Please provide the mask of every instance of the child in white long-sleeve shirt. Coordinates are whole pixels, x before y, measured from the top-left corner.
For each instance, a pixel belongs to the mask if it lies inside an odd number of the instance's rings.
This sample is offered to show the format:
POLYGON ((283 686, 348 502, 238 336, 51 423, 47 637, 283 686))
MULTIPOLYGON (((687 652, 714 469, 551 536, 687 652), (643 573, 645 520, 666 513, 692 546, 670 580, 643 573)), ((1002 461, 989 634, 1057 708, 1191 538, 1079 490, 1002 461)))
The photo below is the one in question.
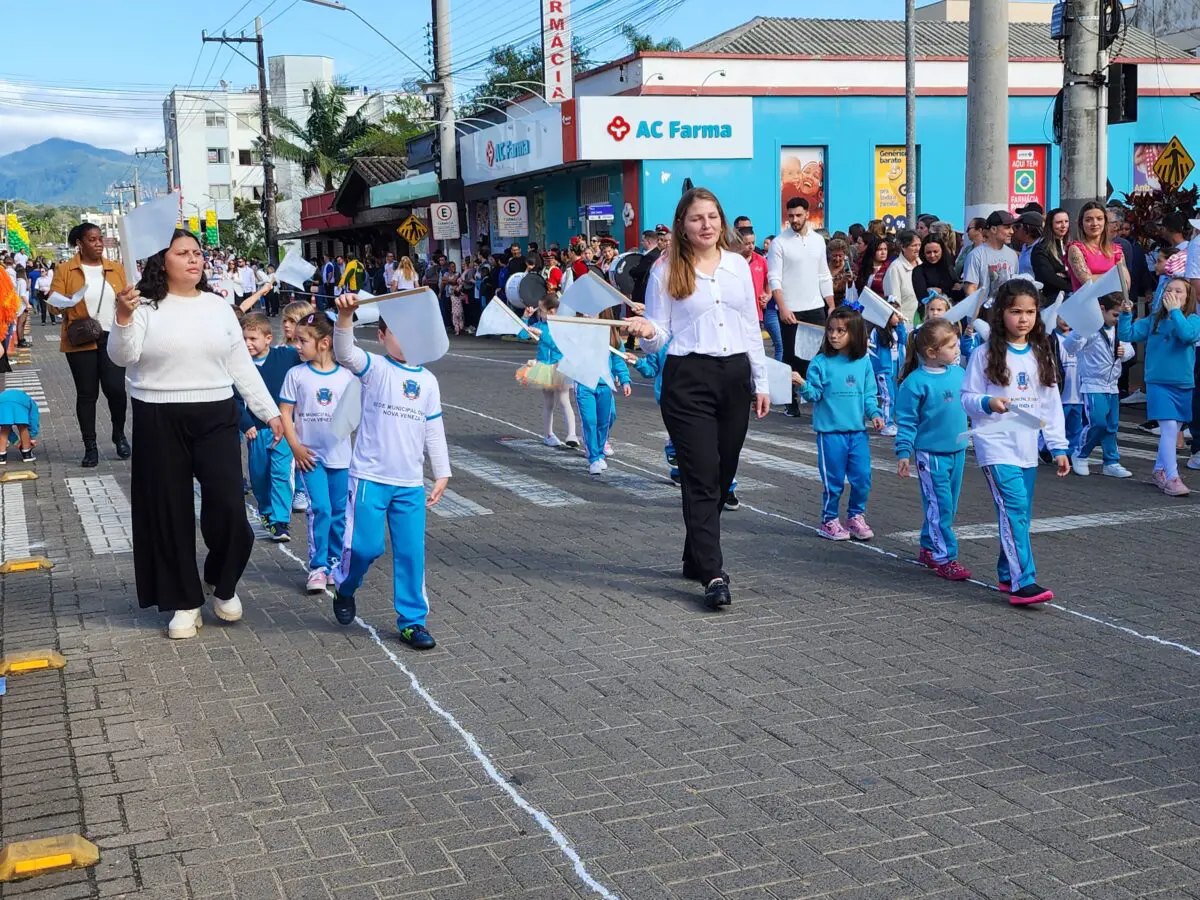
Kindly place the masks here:
POLYGON ((1090 475, 1089 457, 1098 445, 1102 448, 1103 474, 1110 477, 1129 478, 1133 473, 1120 464, 1120 455, 1116 439, 1119 426, 1119 393, 1118 382, 1123 365, 1133 360, 1135 354, 1134 345, 1118 340, 1117 323, 1123 298, 1120 294, 1110 294, 1099 299, 1105 321, 1101 329, 1089 335, 1071 331, 1063 345, 1076 355, 1079 391, 1086 408, 1086 423, 1081 445, 1072 457, 1072 469, 1077 476, 1090 475))

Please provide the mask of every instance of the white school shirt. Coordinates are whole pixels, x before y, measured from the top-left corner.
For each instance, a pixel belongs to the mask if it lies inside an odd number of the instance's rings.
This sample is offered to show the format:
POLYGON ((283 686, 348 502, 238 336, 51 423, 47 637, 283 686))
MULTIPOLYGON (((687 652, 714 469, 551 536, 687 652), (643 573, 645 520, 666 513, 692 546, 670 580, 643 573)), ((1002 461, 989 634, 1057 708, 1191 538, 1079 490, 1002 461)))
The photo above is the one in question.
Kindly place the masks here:
POLYGON ((359 378, 362 386, 362 416, 349 466, 350 476, 400 487, 424 487, 424 456, 428 454, 434 478, 450 477, 451 473, 440 399, 440 388, 436 377, 426 369, 402 364, 386 356, 366 353, 356 346, 352 329, 334 329, 334 349, 337 360, 359 378))
POLYGON ((330 372, 321 372, 310 363, 294 367, 288 372, 280 392, 280 402, 294 404, 293 417, 298 440, 309 449, 324 467, 330 469, 349 469, 351 457, 351 443, 348 437, 339 440, 332 432, 333 415, 354 377, 346 367, 338 365, 330 372))
POLYGON ((667 260, 662 258, 653 266, 646 290, 644 315, 655 327, 655 337, 640 339, 641 346, 648 353, 655 353, 669 343, 668 356, 686 356, 691 354, 724 357, 747 353, 750 361, 755 393, 769 394, 761 328, 758 318, 757 300, 747 260, 739 254, 722 250, 720 261, 712 277, 696 271, 696 290, 689 297, 677 300, 666 293, 667 260))
MULTIPOLYGON (((1007 355, 1009 386, 1000 386, 989 381, 986 372, 989 347, 985 344, 972 351, 961 390, 961 401, 974 429, 1002 418, 998 414, 982 412, 982 402, 985 397, 1002 397, 1011 400, 1011 406, 1036 415, 1045 423, 1041 430, 1046 446, 1057 455, 1066 452, 1068 446, 1060 394, 1057 384, 1041 385, 1038 374, 1036 357, 1030 344, 1024 352, 1016 351, 1010 346, 1007 355)), ((1031 469, 1038 465, 1038 430, 1022 428, 1014 431, 974 435, 975 455, 980 466, 1009 465, 1031 469)))

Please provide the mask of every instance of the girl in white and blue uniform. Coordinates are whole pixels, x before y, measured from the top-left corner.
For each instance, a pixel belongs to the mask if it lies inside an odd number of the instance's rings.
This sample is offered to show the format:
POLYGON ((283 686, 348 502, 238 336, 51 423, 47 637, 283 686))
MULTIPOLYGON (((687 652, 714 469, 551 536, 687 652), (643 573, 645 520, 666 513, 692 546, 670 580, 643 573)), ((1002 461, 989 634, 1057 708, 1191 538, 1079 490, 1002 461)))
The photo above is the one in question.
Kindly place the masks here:
POLYGON ((1029 279, 1013 278, 1001 285, 990 312, 989 340, 971 355, 962 387, 962 404, 973 425, 975 455, 993 496, 997 512, 1001 547, 997 567, 1000 590, 1009 594, 1010 604, 1021 605, 1046 602, 1054 598, 1053 592, 1038 585, 1029 534, 1038 461, 1038 436, 1040 431, 1057 464, 1058 475, 1066 476, 1070 471, 1054 353, 1040 315, 1038 289, 1029 279), (1040 421, 1040 428, 1027 426, 1012 417, 1003 418, 1011 410, 1018 410, 1040 421))
POLYGON ((1103 474, 1110 477, 1123 478, 1132 477, 1132 472, 1120 464, 1120 455, 1116 439, 1119 427, 1119 379, 1123 365, 1133 360, 1135 353, 1133 345, 1119 340, 1117 333, 1117 322, 1123 298, 1120 294, 1111 294, 1100 298, 1099 302, 1103 311, 1104 323, 1101 329, 1088 336, 1072 330, 1063 343, 1076 354, 1079 390, 1085 404, 1086 424, 1081 446, 1072 459, 1072 468, 1077 476, 1090 475, 1089 457, 1098 445, 1102 448, 1103 474))
POLYGON ((1065 321, 1059 318, 1055 329, 1051 334, 1057 356, 1060 394, 1064 417, 1064 428, 1068 446, 1068 457, 1074 457, 1080 449, 1084 429, 1085 409, 1079 385, 1077 351, 1077 344, 1070 340, 1071 328, 1065 321))
POLYGON ((1183 424, 1192 418, 1192 395, 1195 385, 1195 344, 1200 338, 1200 317, 1197 313, 1197 299, 1188 279, 1176 277, 1168 280, 1157 312, 1136 322, 1132 321, 1132 305, 1125 306, 1118 322, 1119 340, 1133 342, 1146 341, 1145 374, 1148 418, 1158 422, 1160 430, 1158 453, 1152 476, 1154 482, 1167 496, 1184 496, 1191 492, 1179 476, 1177 456, 1177 437, 1183 424))
POLYGON ((961 388, 965 373, 958 363, 958 331, 954 324, 935 318, 927 319, 915 332, 897 393, 896 404, 898 475, 909 478, 914 455, 925 515, 921 531, 919 561, 947 580, 962 581, 971 577, 971 572, 957 562, 958 545, 953 526, 960 495, 966 455, 968 422, 961 403, 961 388))
POLYGON ((882 415, 886 425, 881 433, 886 436, 894 436, 896 432, 894 405, 897 378, 904 363, 904 356, 907 343, 907 330, 899 312, 891 316, 886 328, 875 327, 871 329, 868 344, 868 352, 875 378, 882 415))
POLYGON ((296 324, 297 349, 304 364, 289 370, 279 395, 285 433, 309 499, 306 511, 308 525, 309 573, 306 586, 309 593, 318 594, 334 583, 333 572, 340 559, 344 537, 351 445, 348 435, 340 438, 332 431, 334 413, 353 379, 353 375, 334 361, 332 346, 333 325, 325 315, 314 312, 296 324))
POLYGON ((864 517, 871 484, 870 450, 864 421, 869 418, 873 427, 880 431, 884 426, 872 367, 867 357, 867 334, 862 315, 842 305, 828 315, 821 350, 810 363, 806 379, 793 372, 793 383, 798 384, 803 398, 813 403, 813 428, 817 435, 818 461, 823 489, 821 536, 831 540, 870 540, 874 534, 864 517), (847 479, 851 485, 846 525, 839 520, 840 501, 847 479))
MULTIPOLYGON (((579 411, 585 447, 589 465, 589 474, 598 475, 608 468, 605 458, 609 435, 616 418, 613 390, 602 380, 590 387, 576 382, 576 404, 579 411)), ((611 376, 614 385, 619 385, 625 397, 629 397, 632 393, 630 372, 623 357, 610 352, 608 356, 611 376)), ((611 329, 609 337, 612 349, 619 349, 619 340, 615 329, 611 329)), ((600 318, 611 318, 611 310, 605 310, 600 314, 600 318)))

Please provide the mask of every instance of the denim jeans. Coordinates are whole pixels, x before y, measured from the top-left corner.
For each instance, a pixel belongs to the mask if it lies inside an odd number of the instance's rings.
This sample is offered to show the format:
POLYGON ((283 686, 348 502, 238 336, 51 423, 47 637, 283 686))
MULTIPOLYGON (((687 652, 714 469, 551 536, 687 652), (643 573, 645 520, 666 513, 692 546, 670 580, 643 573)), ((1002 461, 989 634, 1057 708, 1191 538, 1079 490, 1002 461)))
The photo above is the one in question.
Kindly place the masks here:
POLYGON ((783 349, 780 323, 776 301, 772 298, 764 309, 762 325, 771 337, 775 361, 783 362, 783 349))

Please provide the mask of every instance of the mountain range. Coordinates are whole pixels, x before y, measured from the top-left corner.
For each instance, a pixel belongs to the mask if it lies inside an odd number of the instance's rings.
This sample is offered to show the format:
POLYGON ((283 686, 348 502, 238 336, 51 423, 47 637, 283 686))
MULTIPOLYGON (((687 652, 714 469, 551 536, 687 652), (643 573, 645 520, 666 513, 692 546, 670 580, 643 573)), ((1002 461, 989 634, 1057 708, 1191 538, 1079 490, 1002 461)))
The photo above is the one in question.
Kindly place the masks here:
POLYGON ((96 147, 89 144, 58 138, 51 138, 35 145, 0 157, 0 198, 17 199, 36 205, 77 206, 105 208, 107 193, 113 183, 133 181, 135 167, 148 193, 165 189, 165 174, 162 158, 158 156, 140 158, 117 150, 96 147))

